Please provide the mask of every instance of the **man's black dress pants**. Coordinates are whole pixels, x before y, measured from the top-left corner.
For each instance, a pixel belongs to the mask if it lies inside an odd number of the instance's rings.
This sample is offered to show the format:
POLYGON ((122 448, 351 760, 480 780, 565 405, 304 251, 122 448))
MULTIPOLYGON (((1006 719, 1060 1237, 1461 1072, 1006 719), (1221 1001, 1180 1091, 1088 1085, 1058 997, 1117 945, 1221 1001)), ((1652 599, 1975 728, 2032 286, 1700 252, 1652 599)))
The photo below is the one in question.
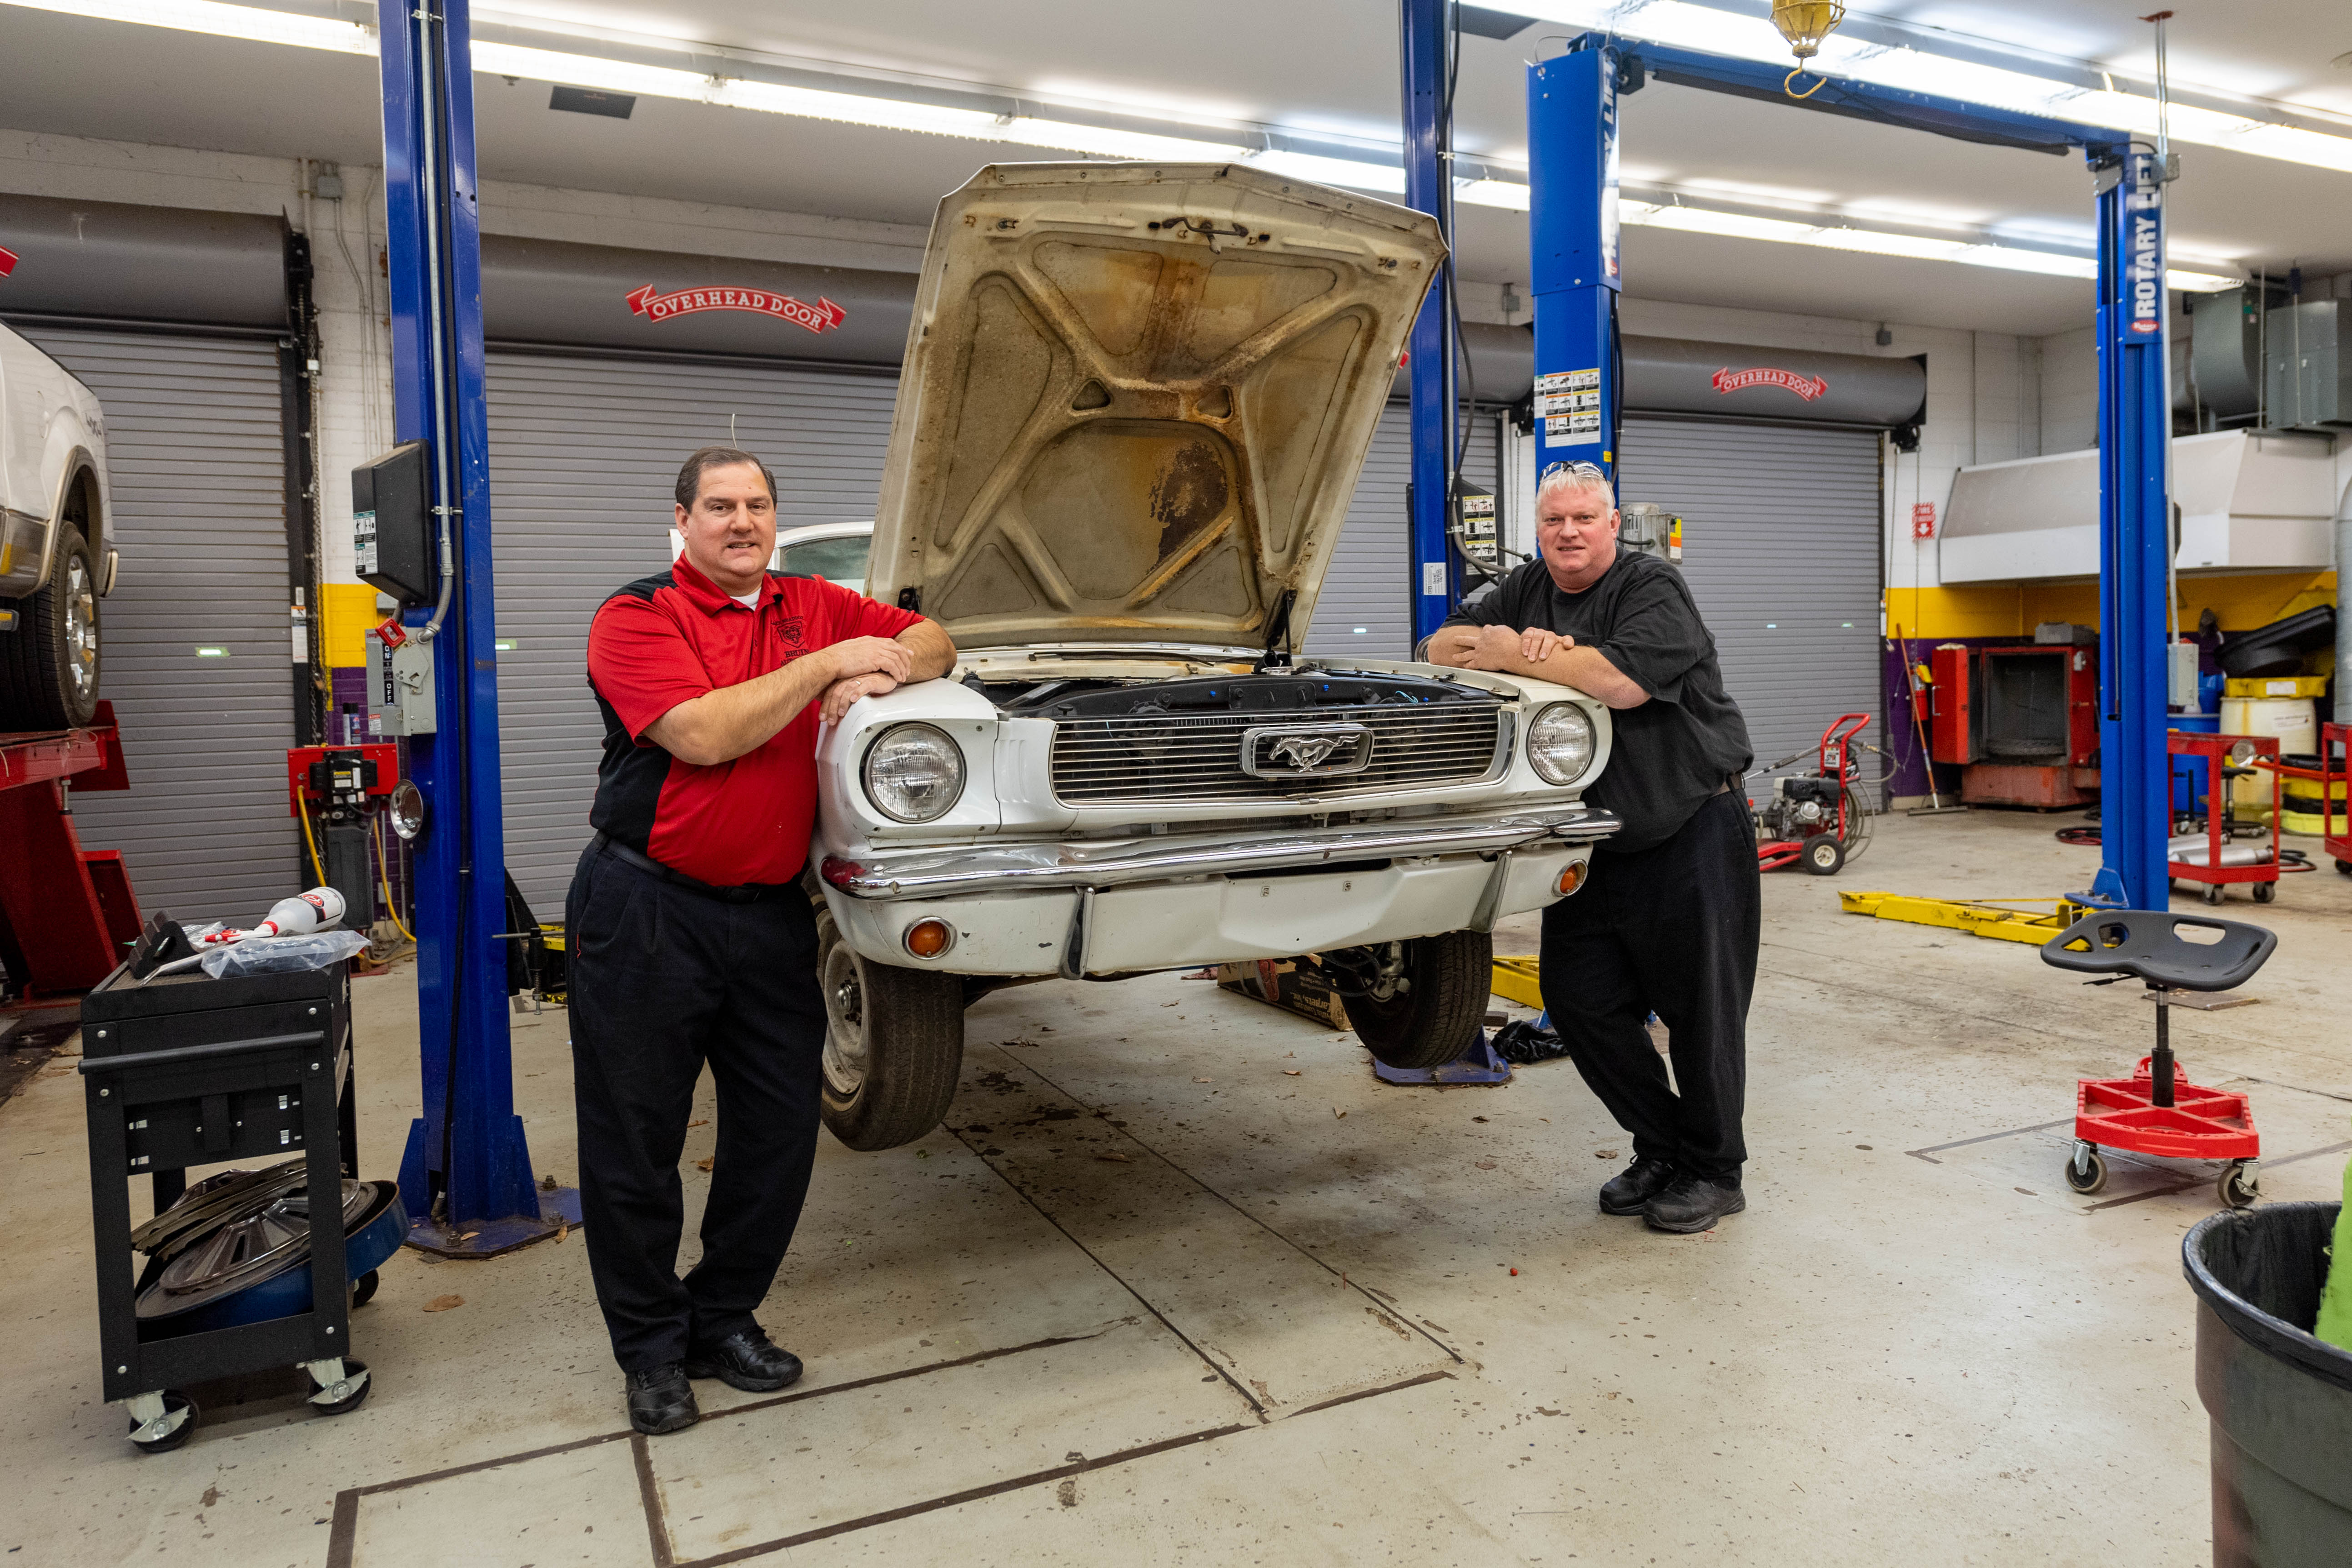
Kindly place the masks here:
POLYGON ((1675 835, 1647 850, 1595 853, 1583 889, 1544 911, 1539 985, 1549 1018, 1587 1084, 1631 1138, 1634 1153, 1670 1161, 1690 1174, 1737 1184, 1744 1159, 1745 1022, 1754 984, 1760 930, 1760 885, 1754 832, 1742 795, 1729 791, 1712 796, 1675 835), (1674 1088, 1644 1025, 1653 1010, 1668 1028, 1674 1088))
POLYGON ((731 902, 670 883, 592 845, 580 862, 567 900, 568 980, 584 1234, 595 1289, 621 1369, 636 1372, 684 1358, 689 1341, 719 1340, 751 1325, 786 1251, 806 1194, 816 1140, 824 1014, 815 977, 816 939, 809 900, 797 887, 774 889, 757 901, 731 902), (701 1230, 703 1258, 681 1280, 676 1269, 683 1212, 679 1165, 697 1080, 707 1059, 717 1084, 717 1151, 701 1230))

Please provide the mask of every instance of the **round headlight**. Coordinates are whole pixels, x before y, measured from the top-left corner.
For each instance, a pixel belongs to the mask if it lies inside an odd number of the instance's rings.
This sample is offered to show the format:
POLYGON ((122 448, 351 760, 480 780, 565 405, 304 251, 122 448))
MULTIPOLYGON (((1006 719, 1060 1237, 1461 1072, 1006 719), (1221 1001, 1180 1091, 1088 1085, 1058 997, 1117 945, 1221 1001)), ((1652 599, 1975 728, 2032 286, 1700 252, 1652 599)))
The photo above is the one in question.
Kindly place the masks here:
POLYGON ((885 815, 899 822, 919 823, 935 820, 954 806, 964 786, 966 773, 963 754, 946 733, 926 723, 904 723, 887 730, 866 752, 863 768, 864 787, 870 801, 885 815))
POLYGON ((1527 752, 1529 763, 1540 776, 1552 784, 1564 786, 1576 783, 1589 767, 1594 754, 1595 738, 1591 721, 1577 705, 1563 702, 1552 704, 1540 711, 1528 731, 1527 752))

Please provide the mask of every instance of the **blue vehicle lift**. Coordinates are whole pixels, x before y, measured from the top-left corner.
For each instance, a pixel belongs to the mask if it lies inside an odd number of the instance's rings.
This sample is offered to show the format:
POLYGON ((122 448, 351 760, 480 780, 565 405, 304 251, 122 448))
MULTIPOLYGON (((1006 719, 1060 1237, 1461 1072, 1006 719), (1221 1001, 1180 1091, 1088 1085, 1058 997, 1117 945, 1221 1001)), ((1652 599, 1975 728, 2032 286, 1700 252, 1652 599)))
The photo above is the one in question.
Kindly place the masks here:
MULTIPOLYGON (((2153 150, 2123 132, 1832 77, 1801 100, 1785 94, 1786 68, 1592 33, 1528 68, 1531 285, 1536 309, 1535 405, 1538 471, 1561 461, 1593 461, 1615 480, 1620 416, 1616 301, 1622 282, 1618 247, 1618 98, 1654 79, 1999 146, 2056 154, 2080 150, 2093 174, 2098 216, 2097 335, 2100 371, 2103 869, 2081 902, 2145 909, 2167 908, 2166 604, 2170 533, 2165 464, 2171 431, 2167 389, 2162 164, 2153 150)), ((1424 479, 1423 452, 1444 450, 1456 421, 1451 390, 1423 372, 1434 295, 1414 336, 1412 393, 1414 483, 1412 543, 1416 640, 1436 627, 1446 610, 1425 593, 1434 563, 1448 561, 1444 489, 1424 479)), ((1444 0, 1402 0, 1408 203, 1438 216, 1451 242, 1449 182, 1434 178, 1446 129, 1422 118, 1444 109, 1444 99, 1423 89, 1447 45, 1444 0)))
MULTIPOLYGON (((439 732, 410 739, 409 773, 427 803, 415 868, 423 1114, 412 1123, 398 1181, 415 1224, 410 1244, 462 1257, 495 1254, 580 1221, 576 1190, 541 1192, 513 1101, 489 498, 467 0, 441 0, 438 9, 383 0, 379 7, 396 440, 429 442, 433 505, 442 523, 443 571, 455 573, 434 648, 439 732)), ((403 616, 413 634, 437 617, 420 607, 403 616)))

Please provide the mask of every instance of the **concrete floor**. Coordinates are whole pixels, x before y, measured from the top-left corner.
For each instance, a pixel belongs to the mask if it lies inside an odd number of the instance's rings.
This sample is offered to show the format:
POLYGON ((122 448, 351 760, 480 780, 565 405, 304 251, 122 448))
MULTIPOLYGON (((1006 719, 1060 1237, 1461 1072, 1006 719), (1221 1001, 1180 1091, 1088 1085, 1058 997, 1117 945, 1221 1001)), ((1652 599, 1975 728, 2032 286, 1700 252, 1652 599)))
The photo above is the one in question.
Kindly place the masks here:
MULTIPOLYGON (((2208 1561, 2205 1418, 2191 1384, 2191 1301, 2177 1258, 2180 1233, 2216 1206, 2209 1171, 2119 1166, 2108 1191, 2084 1200, 2060 1180, 2074 1078, 2123 1072, 2147 1047, 2151 1008, 2128 986, 2087 990, 2038 963, 2031 948, 1840 914, 1841 888, 1961 896, 2047 894, 2086 884, 2096 853, 2053 843, 2054 817, 1987 813, 1884 823, 1876 845, 1836 879, 1772 876, 1751 1038, 1749 1209, 1705 1237, 1667 1237, 1596 1213, 1592 1189, 1623 1163, 1625 1144, 1565 1062, 1527 1068, 1501 1089, 1382 1088, 1352 1039, 1183 977, 1012 990, 971 1009, 964 1089, 944 1131, 880 1156, 823 1146, 807 1215, 763 1320, 809 1368, 787 1396, 764 1400, 704 1383, 701 1426, 650 1443, 629 1437, 578 1237, 478 1264, 400 1255, 352 1330, 378 1380, 370 1404, 341 1419, 310 1414, 289 1376, 198 1390, 205 1425, 178 1453, 136 1457, 119 1410, 98 1405, 80 1085, 62 1058, 0 1110, 1 1344, 0 1555, 30 1563, 640 1565, 698 1563, 1412 1563, 2198 1564, 2208 1561)), ((2267 1197, 2334 1196, 2347 1144, 2352 881, 2328 871, 2289 879, 2274 906, 2230 905, 2281 933, 2253 1007, 2175 1015, 2177 1048, 2198 1081, 2246 1088, 2265 1135, 2267 1197)), ((390 1173, 415 1100, 412 979, 403 971, 357 984, 364 1171, 390 1173)), ((518 1100, 541 1170, 575 1180, 564 1015, 517 1019, 518 1100)), ((713 1129, 690 1132, 683 1179, 698 1204, 713 1129)))

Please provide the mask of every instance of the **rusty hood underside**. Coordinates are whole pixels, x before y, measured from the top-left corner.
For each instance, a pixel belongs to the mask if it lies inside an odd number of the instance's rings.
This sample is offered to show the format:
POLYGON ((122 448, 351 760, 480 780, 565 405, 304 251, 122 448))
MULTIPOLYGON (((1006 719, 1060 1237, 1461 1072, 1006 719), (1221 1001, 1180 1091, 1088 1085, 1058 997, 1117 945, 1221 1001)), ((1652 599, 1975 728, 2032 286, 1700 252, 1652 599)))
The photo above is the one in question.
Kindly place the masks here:
POLYGON ((1389 204, 1234 165, 1068 163, 991 166, 941 204, 928 247, 880 493, 868 592, 888 603, 919 589, 920 608, 968 647, 1069 641, 1264 646, 1286 592, 1290 637, 1302 639, 1412 320, 1445 252, 1432 218, 1389 204))

